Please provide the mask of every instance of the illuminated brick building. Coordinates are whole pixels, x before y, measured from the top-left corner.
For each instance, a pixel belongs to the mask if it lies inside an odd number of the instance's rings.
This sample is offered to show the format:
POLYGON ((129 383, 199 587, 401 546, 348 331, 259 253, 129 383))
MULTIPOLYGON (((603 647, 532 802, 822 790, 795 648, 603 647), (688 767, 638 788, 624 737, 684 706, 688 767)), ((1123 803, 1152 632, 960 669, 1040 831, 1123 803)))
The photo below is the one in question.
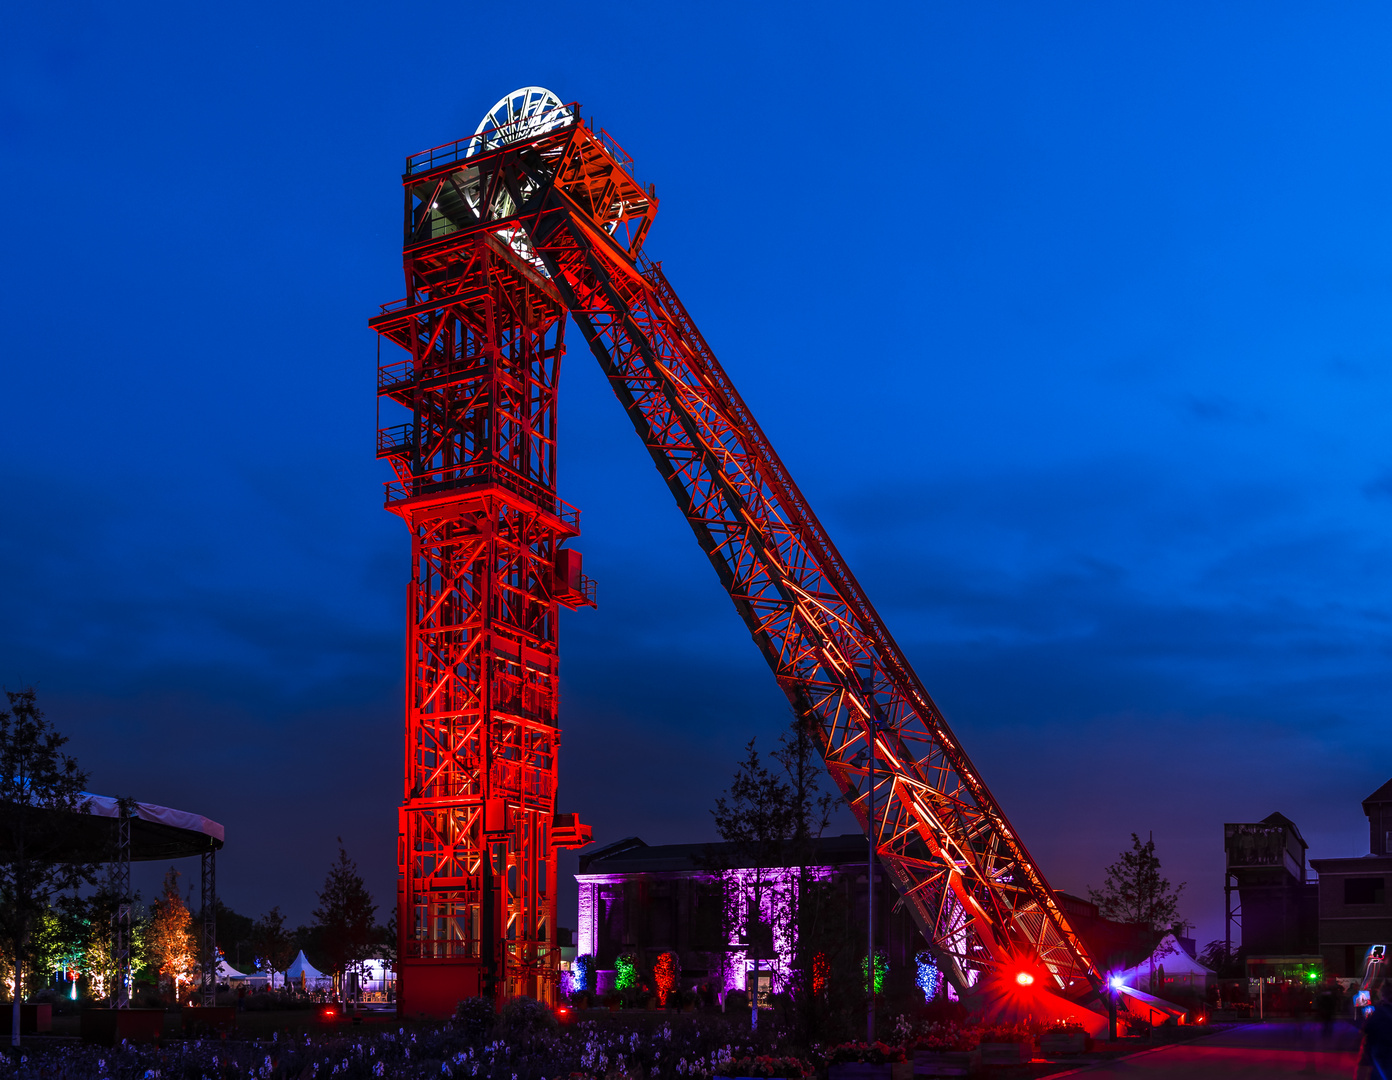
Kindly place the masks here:
MULTIPOLYGON (((743 949, 733 949, 723 906, 727 888, 734 888, 742 918, 748 900, 753 872, 729 843, 650 846, 633 836, 580 856, 577 954, 594 956, 597 970, 612 970, 620 953, 633 953, 647 969, 662 952, 673 951, 680 957, 684 988, 709 982, 719 989, 745 989, 755 961, 743 949)), ((811 877, 834 885, 832 908, 848 940, 858 942, 858 955, 863 956, 866 927, 866 839, 852 834, 818 839, 808 860, 811 877)), ((904 909, 894 888, 876 872, 876 944, 892 965, 908 964, 926 945, 911 916, 904 909)), ((772 924, 770 958, 760 958, 761 986, 776 993, 785 987, 791 948, 771 911, 790 884, 797 880, 797 868, 786 866, 765 871, 764 921, 772 924)))

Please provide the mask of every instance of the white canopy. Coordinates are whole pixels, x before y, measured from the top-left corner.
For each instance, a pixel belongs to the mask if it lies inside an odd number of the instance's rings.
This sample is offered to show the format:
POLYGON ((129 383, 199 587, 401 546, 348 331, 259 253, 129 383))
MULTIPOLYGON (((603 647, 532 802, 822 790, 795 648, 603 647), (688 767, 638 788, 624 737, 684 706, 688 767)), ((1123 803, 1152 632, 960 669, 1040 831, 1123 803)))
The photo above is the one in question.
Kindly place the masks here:
POLYGON ((237 979, 246 978, 245 974, 230 966, 224 958, 218 962, 215 974, 218 979, 237 979))
POLYGON ((303 975, 304 979, 308 981, 325 978, 324 974, 313 967, 307 959, 302 949, 296 958, 287 969, 284 974, 288 979, 297 980, 303 975))
POLYGON ((1133 967, 1113 974, 1112 978, 1128 986, 1135 987, 1149 979, 1151 972, 1163 968, 1167 977, 1186 974, 1196 976, 1214 976, 1215 972, 1193 959, 1177 941, 1173 934, 1167 934, 1160 942, 1150 957, 1133 967))
MULTIPOLYGON (((178 810, 149 803, 135 802, 133 806, 136 818, 190 831, 200 832, 221 842, 225 840, 225 833, 222 825, 196 813, 178 810)), ((78 797, 86 802, 86 812, 98 816, 112 818, 119 818, 119 799, 85 792, 78 797)))

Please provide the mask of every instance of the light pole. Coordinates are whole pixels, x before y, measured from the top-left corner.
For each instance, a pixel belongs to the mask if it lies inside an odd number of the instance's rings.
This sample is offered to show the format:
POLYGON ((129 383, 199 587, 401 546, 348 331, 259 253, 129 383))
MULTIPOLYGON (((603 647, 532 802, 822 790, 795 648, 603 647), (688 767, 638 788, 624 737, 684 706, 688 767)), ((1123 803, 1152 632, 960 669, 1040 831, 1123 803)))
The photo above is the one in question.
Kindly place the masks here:
POLYGON ((868 751, 867 833, 868 839, 867 862, 867 955, 866 966, 867 988, 867 1044, 875 1043, 876 989, 875 985, 877 970, 875 950, 874 920, 874 884, 876 856, 875 795, 875 765, 877 753, 878 705, 873 693, 873 670, 864 677, 862 688, 867 705, 868 751))

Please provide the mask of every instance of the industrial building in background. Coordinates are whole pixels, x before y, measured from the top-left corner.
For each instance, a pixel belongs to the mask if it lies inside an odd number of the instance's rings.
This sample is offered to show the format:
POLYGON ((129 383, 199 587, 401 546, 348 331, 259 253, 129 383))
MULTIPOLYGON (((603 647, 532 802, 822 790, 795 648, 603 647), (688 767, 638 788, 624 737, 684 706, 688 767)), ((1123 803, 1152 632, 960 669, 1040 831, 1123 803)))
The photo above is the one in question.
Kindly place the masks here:
POLYGON ((1360 804, 1369 824, 1369 854, 1351 857, 1306 859, 1307 845, 1295 824, 1279 812, 1253 823, 1224 824, 1226 935, 1229 951, 1237 943, 1249 977, 1283 980, 1331 977, 1359 979, 1372 949, 1392 943, 1392 908, 1387 889, 1392 880, 1392 783, 1391 779, 1360 804), (1240 929, 1240 942, 1234 942, 1233 929, 1240 929))
MULTIPOLYGON (((528 86, 499 100, 472 136, 407 159, 403 256, 407 293, 369 323, 409 355, 380 366, 379 398, 403 409, 397 422, 380 426, 378 452, 394 469, 386 504, 411 526, 413 571, 407 599, 406 769, 399 844, 400 1008, 441 1015, 470 993, 551 998, 556 986, 555 849, 589 839, 574 819, 557 817, 557 607, 592 604, 593 593, 566 543, 579 533, 579 514, 556 495, 556 387, 567 312, 576 323, 750 632, 867 836, 869 850, 918 926, 936 965, 960 994, 1030 994, 1035 1015, 1049 1015, 1048 993, 1095 1002, 1104 982, 1058 899, 796 486, 661 270, 642 250, 658 206, 654 190, 635 181, 632 161, 612 138, 544 88, 528 86)), ((843 312, 848 331, 879 312, 843 312)))

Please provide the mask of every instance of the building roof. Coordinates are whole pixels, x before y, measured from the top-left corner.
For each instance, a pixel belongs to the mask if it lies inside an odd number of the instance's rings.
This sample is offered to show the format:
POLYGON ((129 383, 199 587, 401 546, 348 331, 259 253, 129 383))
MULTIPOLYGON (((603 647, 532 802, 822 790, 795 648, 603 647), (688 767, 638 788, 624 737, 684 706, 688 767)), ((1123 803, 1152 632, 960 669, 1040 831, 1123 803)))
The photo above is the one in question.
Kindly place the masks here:
POLYGON ((1293 834, 1302 848, 1308 848, 1308 844, 1304 840, 1297 826, 1288 818, 1278 812, 1274 812, 1263 819, 1262 824, 1285 827, 1293 834))
MULTIPOLYGON (((751 861, 741 858, 735 844, 721 842, 649 846, 638 837, 628 837, 592 852, 583 853, 580 858, 579 874, 674 873, 706 871, 721 867, 739 868, 749 866, 751 861)), ((837 866, 866 861, 867 855, 867 840, 861 833, 815 839, 808 865, 837 866)), ((782 865, 797 865, 789 858, 782 865)))
POLYGON ((1392 803, 1392 779, 1390 779, 1370 795, 1364 799, 1362 804, 1365 808, 1373 804, 1392 803))
MULTIPOLYGON (((223 825, 196 813, 169 808, 157 804, 131 801, 127 806, 130 834, 129 858, 133 861, 157 861, 194 856, 223 847, 225 836, 223 825)), ((75 862, 107 862, 116 859, 122 801, 114 797, 82 792, 80 813, 41 807, 29 807, 28 812, 46 828, 57 830, 63 836, 64 860, 75 862)), ((0 803, 0 824, 7 823, 16 812, 16 803, 0 803)), ((7 829, 0 828, 0 858, 8 853, 13 842, 7 829)))
POLYGON ((1359 856, 1331 857, 1310 860, 1310 865, 1323 877, 1345 873, 1357 874, 1372 871, 1392 869, 1392 855, 1380 855, 1371 853, 1359 856))

